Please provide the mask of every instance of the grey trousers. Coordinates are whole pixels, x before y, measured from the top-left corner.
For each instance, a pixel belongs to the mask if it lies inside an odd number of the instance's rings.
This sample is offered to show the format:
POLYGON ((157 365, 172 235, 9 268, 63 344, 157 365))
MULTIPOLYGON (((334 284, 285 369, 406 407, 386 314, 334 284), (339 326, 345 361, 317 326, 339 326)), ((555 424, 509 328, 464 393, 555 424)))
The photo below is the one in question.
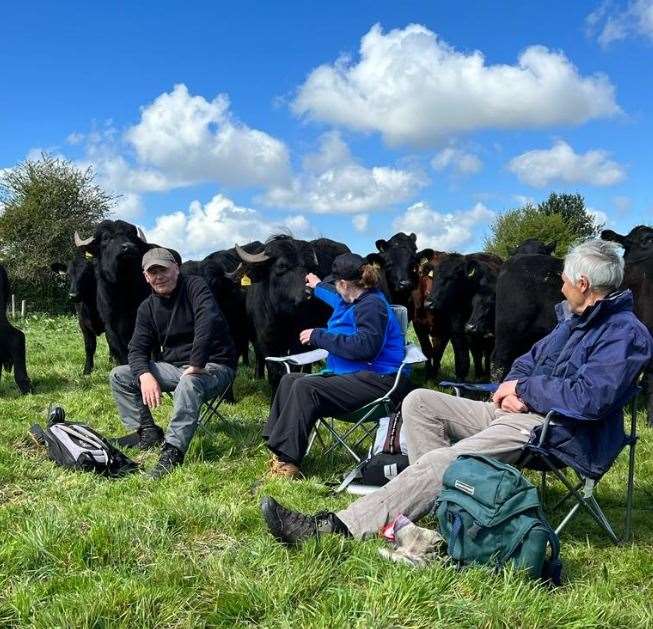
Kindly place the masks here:
POLYGON ((534 413, 509 413, 496 408, 492 402, 479 402, 425 389, 419 389, 410 393, 402 403, 403 428, 406 432, 410 466, 381 489, 357 500, 347 508, 337 513, 338 518, 344 523, 356 539, 376 535, 381 527, 394 520, 397 515, 403 514, 414 522, 430 512, 442 487, 442 478, 447 467, 458 455, 471 453, 490 456, 508 463, 515 463, 520 457, 523 445, 529 441, 532 429, 543 423, 544 417, 534 413))
MULTIPOLYGON (((174 405, 169 427, 164 438, 166 442, 185 452, 189 445, 197 426, 200 408, 204 400, 222 393, 235 377, 235 371, 226 365, 207 363, 205 368, 207 373, 181 376, 187 365, 179 367, 163 362, 150 362, 150 371, 160 385, 162 392, 173 392, 174 405)), ((123 422, 128 429, 135 430, 140 426, 143 413, 148 413, 143 403, 139 383, 134 377, 128 364, 113 368, 109 377, 111 390, 123 422)))

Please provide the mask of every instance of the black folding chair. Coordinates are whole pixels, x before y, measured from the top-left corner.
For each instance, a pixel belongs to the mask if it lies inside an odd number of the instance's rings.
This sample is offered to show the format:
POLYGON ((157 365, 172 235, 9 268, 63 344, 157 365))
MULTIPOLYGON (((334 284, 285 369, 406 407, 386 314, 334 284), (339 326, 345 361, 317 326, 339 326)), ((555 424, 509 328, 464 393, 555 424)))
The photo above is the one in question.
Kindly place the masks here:
MULTIPOLYGON (((523 468, 541 472, 541 497, 544 503, 546 492, 546 474, 551 473, 564 485, 567 491, 563 497, 548 510, 555 510, 570 499, 574 499, 574 504, 555 530, 558 535, 574 516, 580 507, 584 508, 607 534, 615 544, 630 541, 632 534, 632 516, 635 462, 635 448, 637 440, 637 425, 636 420, 638 387, 631 398, 624 403, 624 407, 630 404, 630 428, 622 445, 610 464, 609 470, 625 447, 629 448, 628 476, 626 494, 624 534, 620 541, 610 522, 598 503, 594 494, 595 488, 607 471, 603 475, 591 477, 586 471, 575 465, 573 457, 565 457, 564 463, 550 450, 551 446, 548 440, 552 427, 556 425, 555 417, 564 420, 565 414, 560 411, 551 411, 545 416, 538 442, 526 444, 518 466, 523 468), (575 483, 568 478, 563 471, 567 468, 571 468, 577 478, 575 483)), ((499 385, 494 383, 469 383, 441 382, 440 386, 453 388, 457 396, 461 396, 463 391, 473 391, 491 394, 499 385)))

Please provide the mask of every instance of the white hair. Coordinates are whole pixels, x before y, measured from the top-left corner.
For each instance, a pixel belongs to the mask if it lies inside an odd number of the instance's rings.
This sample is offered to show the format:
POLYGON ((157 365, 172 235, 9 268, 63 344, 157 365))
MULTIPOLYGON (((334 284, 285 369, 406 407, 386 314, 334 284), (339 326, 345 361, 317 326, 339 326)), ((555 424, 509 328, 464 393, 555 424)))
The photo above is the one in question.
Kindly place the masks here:
POLYGON ((578 282, 582 275, 586 277, 592 290, 599 293, 607 294, 619 288, 623 280, 624 272, 624 262, 620 247, 615 243, 598 239, 592 239, 577 245, 570 250, 564 261, 564 273, 574 284, 578 282))

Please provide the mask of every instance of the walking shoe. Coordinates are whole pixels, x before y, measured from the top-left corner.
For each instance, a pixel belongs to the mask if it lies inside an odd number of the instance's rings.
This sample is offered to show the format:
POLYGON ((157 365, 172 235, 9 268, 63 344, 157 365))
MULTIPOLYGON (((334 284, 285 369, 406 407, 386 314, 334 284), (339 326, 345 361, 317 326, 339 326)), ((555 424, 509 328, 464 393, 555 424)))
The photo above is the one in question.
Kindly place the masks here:
POLYGON ((138 447, 140 442, 140 436, 138 431, 133 432, 118 438, 114 438, 109 441, 116 444, 118 447, 127 448, 138 447))
POLYGON ((303 476, 298 466, 292 463, 280 461, 276 456, 273 456, 269 463, 268 476, 272 478, 279 477, 291 479, 299 478, 303 476))
POLYGON ((168 443, 165 443, 162 449, 160 457, 158 462, 148 475, 153 479, 158 479, 172 471, 176 467, 182 464, 184 459, 184 453, 174 446, 168 443))
POLYGON ((164 442, 164 431, 157 425, 152 423, 144 426, 140 426, 138 430, 139 440, 137 445, 141 450, 145 450, 157 447, 164 442))
POLYGON ((323 512, 313 515, 307 515, 287 509, 271 497, 264 497, 261 503, 261 510, 269 531, 279 541, 287 545, 293 545, 314 537, 318 537, 323 533, 336 533, 349 536, 349 531, 333 512, 323 512))

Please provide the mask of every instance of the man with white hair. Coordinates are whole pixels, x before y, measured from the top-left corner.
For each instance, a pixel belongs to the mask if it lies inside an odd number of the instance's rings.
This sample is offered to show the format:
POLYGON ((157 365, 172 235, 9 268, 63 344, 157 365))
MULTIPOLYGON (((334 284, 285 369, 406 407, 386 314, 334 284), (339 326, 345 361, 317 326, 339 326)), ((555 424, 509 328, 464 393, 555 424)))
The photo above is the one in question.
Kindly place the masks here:
MULTIPOLYGON (((482 454, 509 463, 519 462, 524 444, 537 439, 546 413, 554 408, 564 412, 565 419, 551 429, 552 446, 574 440, 579 446, 573 460, 595 477, 605 472, 625 441, 622 406, 632 393, 638 375, 653 355, 653 340, 646 328, 634 315, 632 293, 619 290, 623 277, 624 261, 617 246, 601 240, 591 240, 574 247, 565 258, 562 290, 565 300, 556 307, 559 322, 552 332, 535 344, 530 351, 515 360, 509 373, 494 394, 491 402, 473 401, 426 389, 415 390, 404 399, 402 409, 411 465, 397 477, 376 492, 359 499, 343 510, 309 516, 286 509, 270 497, 263 498, 262 509, 268 528, 279 541, 290 544, 327 532, 338 533, 360 538, 376 534, 401 514, 414 521, 430 512, 442 487, 443 473, 460 454, 482 454)), ((563 462, 568 453, 553 451, 563 462)))

